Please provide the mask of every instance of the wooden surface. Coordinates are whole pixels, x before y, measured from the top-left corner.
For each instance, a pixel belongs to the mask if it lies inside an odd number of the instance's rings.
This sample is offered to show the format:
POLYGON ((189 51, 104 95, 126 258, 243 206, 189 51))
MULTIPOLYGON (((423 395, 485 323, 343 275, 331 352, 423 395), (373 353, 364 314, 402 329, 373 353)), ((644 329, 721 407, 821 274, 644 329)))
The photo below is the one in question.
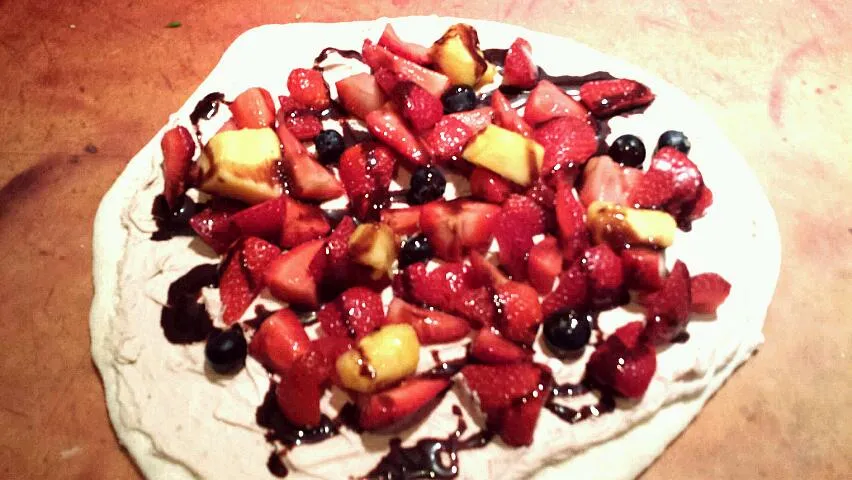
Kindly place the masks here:
MULTIPOLYGON (((849 357, 852 352, 852 210, 850 203, 852 153, 846 137, 852 132, 850 2, 824 0, 772 2, 685 0, 678 2, 571 1, 517 0, 507 3, 473 0, 447 3, 437 13, 500 20, 571 37, 645 67, 687 91, 718 121, 757 173, 778 215, 785 254, 780 281, 767 321, 765 346, 710 402, 695 422, 646 474, 644 478, 850 478, 852 474, 852 370, 849 357)), ((98 201, 126 163, 208 73, 229 43, 241 32, 259 24, 301 21, 337 21, 434 12, 423 2, 266 1, 171 2, 97 1, 21 2, 0 1, 0 209, 0 301, 4 328, 0 362, 0 478, 138 478, 138 473, 118 445, 107 419, 102 387, 90 359, 87 319, 92 292, 90 275, 92 222, 98 201), (173 19, 184 23, 179 29, 163 28, 173 19)))

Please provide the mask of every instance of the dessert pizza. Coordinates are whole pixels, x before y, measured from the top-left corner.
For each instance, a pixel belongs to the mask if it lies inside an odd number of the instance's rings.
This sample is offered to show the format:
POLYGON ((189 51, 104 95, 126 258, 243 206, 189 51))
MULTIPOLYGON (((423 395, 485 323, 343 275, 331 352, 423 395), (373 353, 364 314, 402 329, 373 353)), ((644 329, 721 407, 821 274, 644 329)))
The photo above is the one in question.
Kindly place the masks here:
POLYGON ((772 211, 745 163, 715 127, 683 93, 639 70, 568 40, 497 23, 432 17, 341 24, 270 25, 251 30, 238 39, 186 104, 133 160, 104 199, 95 221, 95 297, 91 318, 93 356, 103 376, 110 416, 119 438, 148 478, 569 478, 630 478, 638 475, 693 418, 706 400, 762 341, 761 328, 779 268, 778 234, 772 211))

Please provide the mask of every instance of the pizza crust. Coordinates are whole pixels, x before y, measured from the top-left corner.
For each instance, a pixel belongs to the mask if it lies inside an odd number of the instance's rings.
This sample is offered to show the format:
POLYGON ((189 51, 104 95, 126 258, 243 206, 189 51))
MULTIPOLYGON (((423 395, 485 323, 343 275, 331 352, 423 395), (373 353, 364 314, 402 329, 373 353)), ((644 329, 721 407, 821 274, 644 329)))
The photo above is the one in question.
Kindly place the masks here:
MULTIPOLYGON (((95 294, 90 319, 93 358, 103 378, 110 418, 118 436, 147 477, 177 479, 215 476, 198 464, 211 452, 199 452, 200 462, 187 460, 193 453, 160 446, 163 429, 152 434, 132 417, 146 413, 133 408, 142 398, 127 394, 135 380, 137 393, 152 385, 127 374, 145 345, 123 334, 122 314, 127 313, 119 295, 132 279, 122 269, 128 253, 143 244, 145 234, 130 213, 141 192, 158 192, 161 187, 159 140, 165 129, 185 120, 198 100, 211 91, 223 91, 230 97, 253 85, 279 91, 289 69, 312 64, 313 58, 324 46, 356 48, 364 38, 376 38, 389 20, 408 39, 428 44, 452 23, 465 22, 477 28, 483 47, 505 47, 520 35, 531 42, 537 62, 551 73, 582 74, 601 69, 648 84, 659 98, 646 114, 652 120, 653 111, 674 113, 648 122, 624 119, 631 132, 649 140, 667 128, 686 130, 695 145, 691 158, 698 164, 717 199, 707 218, 698 221, 689 236, 679 236, 666 258, 684 258, 692 273, 717 270, 734 284, 730 298, 720 309, 719 318, 711 322, 691 322, 689 330, 695 340, 671 347, 660 354, 660 382, 655 378, 652 388, 665 389, 654 405, 636 406, 643 412, 626 425, 617 424, 622 411, 602 417, 603 422, 578 424, 572 432, 583 432, 590 425, 601 432, 596 438, 578 443, 586 449, 568 448, 554 453, 542 441, 523 451, 523 461, 487 462, 488 468, 509 478, 556 479, 574 475, 580 478, 633 478, 646 468, 687 425, 724 381, 762 342, 761 329, 780 269, 780 240, 774 214, 753 173, 714 123, 684 93, 640 70, 567 39, 494 22, 432 16, 332 24, 269 25, 252 29, 240 36, 225 53, 217 66, 163 129, 133 159, 104 198, 95 217, 93 250, 95 294), (259 52, 281 50, 281 45, 299 45, 301 50, 288 52, 287 61, 261 62, 259 52), (714 338, 713 348, 700 348, 699 339, 714 338), (665 375, 678 382, 665 383, 665 375)), ((252 439, 247 446, 258 450, 252 458, 262 475, 269 450, 260 433, 247 430, 239 438, 252 439)), ((461 454, 463 479, 467 457, 479 459, 476 451, 461 454)), ((226 444, 219 455, 244 448, 226 444)), ((614 134, 620 131, 622 118, 611 121, 614 134)), ((548 428, 540 423, 537 439, 548 434, 548 428)), ((364 472, 340 472, 335 478, 364 472)), ((234 477, 233 472, 222 471, 222 477, 234 477)), ((157 265, 160 271, 178 267, 157 265)), ((290 457, 299 456, 299 448, 290 457)), ((302 478, 292 472, 290 478, 302 478)))

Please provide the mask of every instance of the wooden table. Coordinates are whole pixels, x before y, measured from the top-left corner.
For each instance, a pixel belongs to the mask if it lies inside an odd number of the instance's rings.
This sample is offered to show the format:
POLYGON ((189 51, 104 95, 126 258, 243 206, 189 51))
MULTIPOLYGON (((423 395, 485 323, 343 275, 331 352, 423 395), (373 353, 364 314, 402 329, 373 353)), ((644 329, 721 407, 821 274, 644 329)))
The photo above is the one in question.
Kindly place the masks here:
MULTIPOLYGON (((852 353, 852 206, 852 152, 846 138, 852 131, 852 83, 852 36, 848 27, 852 4, 825 0, 772 2, 721 1, 644 2, 634 7, 623 1, 512 0, 508 3, 475 0, 447 3, 443 14, 500 20, 571 37, 647 68, 689 92, 720 124, 757 173, 778 214, 783 243, 783 270, 765 330, 767 343, 710 402, 695 422, 647 473, 645 478, 849 478, 852 473, 852 372, 848 355, 852 353)), ((100 198, 130 158, 152 136, 210 70, 229 43, 241 32, 259 24, 304 21, 340 21, 399 15, 432 13, 423 1, 397 0, 381 7, 378 2, 307 1, 127 2, 88 1, 42 2, 2 2, 0 19, 0 165, 0 272, 4 330, 0 361, 0 478, 136 478, 139 474, 119 447, 107 419, 102 387, 89 353, 88 313, 92 292, 90 273, 92 220, 100 198), (181 28, 165 29, 170 21, 181 21, 181 28)))

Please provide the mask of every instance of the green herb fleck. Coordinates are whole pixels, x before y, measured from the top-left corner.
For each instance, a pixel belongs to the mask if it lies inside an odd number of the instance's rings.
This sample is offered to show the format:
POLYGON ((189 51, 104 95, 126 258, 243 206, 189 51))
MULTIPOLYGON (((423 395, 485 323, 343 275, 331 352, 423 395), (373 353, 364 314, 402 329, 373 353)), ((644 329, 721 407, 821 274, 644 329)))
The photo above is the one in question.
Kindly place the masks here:
POLYGON ((179 21, 171 21, 173 22, 169 22, 166 26, 166 28, 177 28, 182 26, 182 23, 179 21))

